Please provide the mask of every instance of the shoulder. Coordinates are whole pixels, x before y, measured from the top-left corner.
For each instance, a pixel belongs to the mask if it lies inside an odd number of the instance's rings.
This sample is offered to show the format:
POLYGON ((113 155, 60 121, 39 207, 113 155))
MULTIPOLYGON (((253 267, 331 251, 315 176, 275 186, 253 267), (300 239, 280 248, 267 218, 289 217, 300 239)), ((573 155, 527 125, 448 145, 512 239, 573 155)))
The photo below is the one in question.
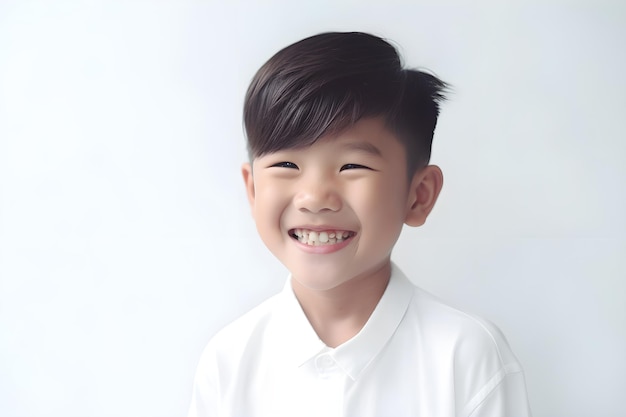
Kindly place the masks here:
POLYGON ((229 390, 237 381, 237 374, 246 371, 255 361, 259 353, 259 342, 270 322, 273 315, 279 294, 270 298, 218 331, 210 340, 201 354, 194 378, 194 389, 189 416, 196 415, 217 415, 221 402, 229 390))
POLYGON ((462 404, 467 416, 478 407, 496 407, 490 402, 499 401, 506 404, 527 404, 522 368, 500 329, 488 320, 449 305, 431 294, 415 286, 414 295, 406 318, 410 326, 410 331, 417 333, 416 340, 421 349, 433 353, 429 358, 429 363, 436 367, 438 371, 450 375, 457 404, 462 404))
POLYGON ((199 363, 198 370, 204 370, 212 374, 222 373, 237 365, 245 355, 256 351, 265 332, 273 318, 280 294, 266 300, 221 329, 209 340, 201 355, 199 363))
POLYGON ((490 355, 493 361, 502 366, 509 364, 516 364, 517 360, 511 351, 508 342, 498 327, 489 321, 479 316, 464 311, 444 302, 437 297, 425 291, 418 287, 414 287, 414 296, 410 306, 410 310, 416 325, 430 334, 433 340, 451 344, 454 349, 455 358, 458 364, 463 364, 468 360, 475 360, 479 357, 490 355))
POLYGON ((269 325, 275 313, 276 307, 279 301, 280 293, 266 300, 261 303, 221 329, 212 337, 207 346, 207 350, 220 350, 225 348, 230 351, 237 346, 243 346, 247 344, 249 340, 259 337, 269 325))

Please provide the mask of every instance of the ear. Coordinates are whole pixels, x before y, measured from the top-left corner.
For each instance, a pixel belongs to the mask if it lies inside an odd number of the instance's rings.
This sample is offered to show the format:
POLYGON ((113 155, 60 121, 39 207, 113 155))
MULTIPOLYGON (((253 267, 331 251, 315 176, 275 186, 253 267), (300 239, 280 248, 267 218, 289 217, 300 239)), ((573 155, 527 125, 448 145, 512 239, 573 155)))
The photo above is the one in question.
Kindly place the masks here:
POLYGON ((416 172, 413 177, 409 191, 409 195, 407 203, 407 213, 405 219, 407 225, 415 227, 423 225, 435 204, 443 185, 443 174, 439 167, 433 165, 429 165, 416 172))
POLYGON ((254 208, 255 196, 254 180, 253 175, 252 167, 250 163, 244 163, 241 169, 243 178, 250 207, 252 209, 254 208))

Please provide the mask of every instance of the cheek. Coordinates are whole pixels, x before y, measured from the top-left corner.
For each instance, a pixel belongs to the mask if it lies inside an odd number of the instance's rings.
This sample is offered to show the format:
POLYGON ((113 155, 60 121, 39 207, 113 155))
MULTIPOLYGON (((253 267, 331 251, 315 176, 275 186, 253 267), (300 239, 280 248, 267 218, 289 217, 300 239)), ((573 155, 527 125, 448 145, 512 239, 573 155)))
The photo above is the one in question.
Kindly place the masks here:
POLYGON ((258 191, 255 197, 254 215, 258 226, 274 226, 279 220, 285 208, 288 203, 288 199, 284 188, 271 183, 265 183, 260 181, 256 184, 256 188, 258 191))
POLYGON ((378 231, 385 230, 394 235, 401 228, 404 221, 406 199, 401 187, 404 185, 391 181, 386 181, 382 179, 373 183, 363 185, 356 193, 356 197, 358 202, 361 220, 367 226, 378 231))

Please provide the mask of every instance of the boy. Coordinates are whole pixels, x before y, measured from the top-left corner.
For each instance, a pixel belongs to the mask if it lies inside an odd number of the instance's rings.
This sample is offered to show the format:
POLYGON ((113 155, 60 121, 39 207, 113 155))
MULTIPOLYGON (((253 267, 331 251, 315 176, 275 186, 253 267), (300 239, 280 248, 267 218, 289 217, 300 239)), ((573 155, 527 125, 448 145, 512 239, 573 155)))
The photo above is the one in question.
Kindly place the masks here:
POLYGON ((219 332, 204 350, 198 367, 189 416, 286 417, 315 416, 525 417, 530 415, 522 371, 501 333, 488 323, 450 307, 410 283, 389 257, 404 224, 419 226, 425 222, 441 190, 443 178, 439 168, 428 164, 434 130, 446 84, 430 74, 402 68, 396 49, 381 38, 362 33, 324 33, 298 42, 278 52, 256 74, 245 97, 244 118, 251 163, 244 164, 242 171, 251 210, 261 238, 273 254, 287 267, 291 274, 283 291, 219 332))

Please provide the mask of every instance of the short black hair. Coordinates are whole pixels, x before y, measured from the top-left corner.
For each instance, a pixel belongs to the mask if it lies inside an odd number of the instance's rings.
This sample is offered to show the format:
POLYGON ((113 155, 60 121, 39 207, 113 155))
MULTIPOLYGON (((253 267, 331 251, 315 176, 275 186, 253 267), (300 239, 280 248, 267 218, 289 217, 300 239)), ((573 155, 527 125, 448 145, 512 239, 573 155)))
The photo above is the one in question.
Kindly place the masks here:
POLYGON ((258 71, 251 81, 244 102, 244 123, 248 144, 248 152, 251 159, 284 149, 307 147, 325 135, 337 134, 364 118, 382 116, 390 130, 395 133, 405 147, 407 155, 407 165, 409 176, 429 162, 434 131, 439 113, 439 103, 445 99, 446 83, 426 72, 403 68, 400 57, 395 47, 381 37, 359 32, 331 32, 312 36, 285 47, 268 60, 258 71))

